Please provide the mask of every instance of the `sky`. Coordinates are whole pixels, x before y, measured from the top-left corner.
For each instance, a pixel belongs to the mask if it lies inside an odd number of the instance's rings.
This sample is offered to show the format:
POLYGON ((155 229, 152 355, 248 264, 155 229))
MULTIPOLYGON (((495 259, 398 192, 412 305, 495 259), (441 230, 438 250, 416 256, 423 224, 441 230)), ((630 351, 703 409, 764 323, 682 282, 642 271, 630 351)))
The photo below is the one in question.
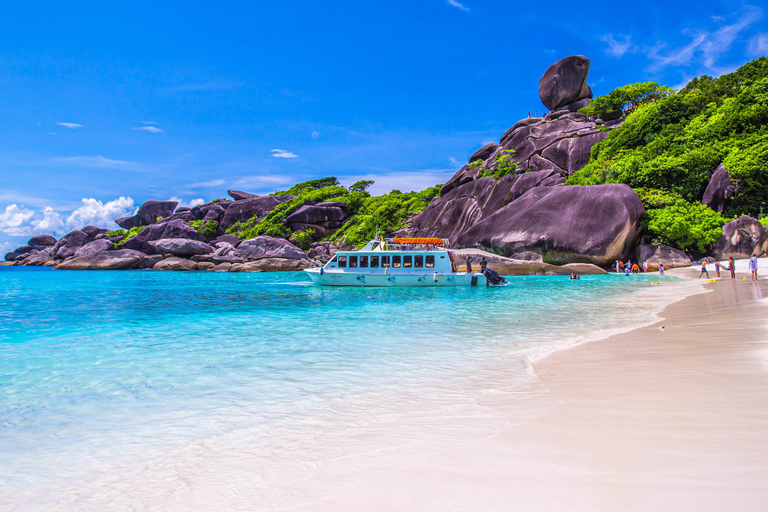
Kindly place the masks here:
POLYGON ((696 75, 718 76, 768 52, 768 9, 757 2, 591 2, 588 9, 569 2, 496 2, 476 0, 336 1, 102 2, 29 0, 4 4, 0 25, 0 256, 40 232, 59 236, 88 224, 114 228, 113 219, 133 213, 146 199, 174 199, 187 206, 226 196, 228 188, 266 194, 304 180, 336 175, 346 186, 360 179, 374 179, 373 193, 418 190, 446 181, 481 145, 497 140, 515 121, 544 110, 538 96, 538 80, 550 64, 568 55, 581 54, 592 60, 588 82, 597 96, 629 83, 652 80, 678 88, 696 75))

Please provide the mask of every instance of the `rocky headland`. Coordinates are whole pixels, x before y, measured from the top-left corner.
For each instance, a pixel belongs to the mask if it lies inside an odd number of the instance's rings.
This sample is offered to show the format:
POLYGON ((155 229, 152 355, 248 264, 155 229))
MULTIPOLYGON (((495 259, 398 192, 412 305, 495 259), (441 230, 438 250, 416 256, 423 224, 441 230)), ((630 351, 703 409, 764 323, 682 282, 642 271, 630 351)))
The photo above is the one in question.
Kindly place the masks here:
MULTIPOLYGON (((662 263, 668 268, 691 265, 693 255, 673 247, 648 243, 644 238, 646 206, 633 188, 623 183, 571 185, 565 183, 591 161, 594 147, 624 124, 624 115, 591 116, 579 111, 590 105, 593 93, 587 83, 590 61, 584 56, 570 56, 555 63, 546 70, 539 83, 539 97, 550 112, 544 116, 521 119, 500 136, 499 143, 491 143, 477 150, 461 168, 420 207, 413 207, 415 198, 409 197, 402 217, 386 235, 439 237, 448 239, 462 262, 465 256, 486 257, 491 268, 508 275, 526 274, 601 273, 619 259, 647 260, 652 271, 662 263)), ((365 200, 372 201, 370 208, 379 206, 360 183, 344 190, 333 177, 300 184, 285 192, 262 196, 234 190, 227 191, 231 199, 220 199, 194 207, 179 207, 175 201, 149 201, 140 206, 134 216, 115 219, 120 231, 86 225, 57 239, 49 235, 34 236, 24 245, 5 255, 6 264, 53 267, 70 270, 118 270, 131 269, 228 271, 232 272, 297 270, 330 259, 340 247, 351 249, 363 239, 348 240, 347 235, 372 236, 364 227, 365 200)), ((709 247, 709 254, 719 259, 748 257, 768 251, 768 228, 752 217, 742 216, 723 225, 721 237, 709 247)), ((700 203, 717 212, 725 210, 739 189, 722 163, 713 169, 700 203)), ((405 198, 393 194, 387 200, 405 202, 405 198)))

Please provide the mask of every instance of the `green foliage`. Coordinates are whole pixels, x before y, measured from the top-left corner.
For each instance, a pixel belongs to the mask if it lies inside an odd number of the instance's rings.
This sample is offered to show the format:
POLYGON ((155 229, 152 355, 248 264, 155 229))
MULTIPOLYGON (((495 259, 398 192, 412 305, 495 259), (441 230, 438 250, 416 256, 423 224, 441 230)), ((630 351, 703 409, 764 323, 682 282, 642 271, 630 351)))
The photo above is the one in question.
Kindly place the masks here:
POLYGON ((147 226, 138 226, 131 229, 127 231, 123 230, 114 231, 110 233, 110 236, 116 236, 119 234, 125 233, 124 238, 114 244, 117 247, 122 246, 126 241, 140 233, 147 226))
POLYGON ((211 203, 229 202, 230 202, 230 200, 225 198, 218 198, 211 201, 211 203))
POLYGON ((349 187, 350 192, 365 192, 370 186, 374 184, 374 181, 370 180, 359 180, 349 187))
POLYGON ((484 161, 479 159, 468 164, 468 169, 471 170, 481 167, 484 163, 484 161))
POLYGON ((188 225, 198 231, 198 233, 203 234, 208 240, 212 239, 216 237, 219 223, 217 221, 207 220, 204 224, 202 220, 196 220, 187 222, 188 225))
POLYGON ((486 177, 497 179, 510 174, 513 174, 520 162, 512 160, 512 156, 515 154, 515 150, 503 150, 497 154, 494 161, 497 165, 496 170, 484 169, 481 170, 478 176, 479 178, 486 177))
POLYGON ((434 198, 438 197, 441 186, 437 185, 423 191, 404 193, 396 190, 381 196, 365 198, 357 213, 337 231, 326 238, 337 243, 346 237, 345 243, 360 247, 375 237, 377 233, 381 235, 388 235, 404 227, 407 220, 412 216, 424 210, 434 198))
MULTIPOLYGON (((333 199, 343 201, 345 197, 354 200, 359 197, 352 194, 368 194, 364 192, 355 192, 351 193, 345 188, 336 185, 332 185, 317 189, 310 187, 302 187, 298 197, 281 203, 260 221, 256 215, 245 222, 237 223, 226 232, 239 236, 243 239, 248 239, 262 235, 286 238, 291 235, 290 229, 283 224, 283 220, 300 207, 311 202, 315 203, 333 199)), ((298 190, 298 185, 288 190, 298 190)), ((314 180, 318 182, 323 180, 314 180)))
POLYGON ((327 177, 315 180, 311 180, 297 184, 285 191, 276 192, 270 195, 294 195, 298 196, 304 193, 322 189, 328 187, 339 187, 340 183, 336 177, 327 177))
POLYGON ((292 237, 292 242, 298 247, 306 252, 310 249, 310 244, 314 242, 314 234, 313 230, 305 230, 295 233, 292 237))
POLYGON ((764 217, 758 220, 762 226, 768 227, 768 217, 764 217))
POLYGON ((627 85, 616 89, 607 95, 597 97, 592 100, 588 106, 579 111, 589 116, 606 120, 618 119, 624 115, 626 110, 631 110, 647 103, 652 102, 671 95, 674 91, 666 86, 662 86, 655 82, 646 82, 627 85))
POLYGON ((737 214, 757 215, 761 207, 768 208, 768 100, 768 58, 762 57, 733 72, 715 79, 705 76, 693 80, 677 94, 667 95, 668 89, 660 96, 643 97, 636 108, 632 109, 621 126, 611 131, 605 139, 593 147, 589 163, 570 177, 567 185, 588 185, 606 183, 625 183, 634 188, 656 189, 676 194, 692 203, 700 201, 713 171, 721 162, 728 169, 736 189, 736 196, 725 213, 728 217, 737 214))
POLYGON ((722 227, 726 221, 721 214, 700 203, 691 203, 679 198, 674 204, 648 211, 648 230, 655 238, 657 242, 678 247, 682 249, 696 249, 703 252, 707 246, 722 236, 722 227))
POLYGON ((638 188, 633 190, 642 201, 646 209, 647 210, 658 209, 673 205, 682 198, 679 194, 658 189, 644 188, 638 188))

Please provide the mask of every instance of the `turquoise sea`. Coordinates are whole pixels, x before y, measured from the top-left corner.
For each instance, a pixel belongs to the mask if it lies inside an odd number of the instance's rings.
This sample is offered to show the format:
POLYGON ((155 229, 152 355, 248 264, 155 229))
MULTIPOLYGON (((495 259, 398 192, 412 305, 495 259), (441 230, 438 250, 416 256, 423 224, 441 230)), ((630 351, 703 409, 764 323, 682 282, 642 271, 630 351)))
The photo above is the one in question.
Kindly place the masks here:
POLYGON ((322 288, 311 285, 301 273, 66 272, 44 268, 0 267, 0 510, 262 510, 299 502, 319 491, 310 483, 332 475, 340 479, 366 468, 388 468, 433 451, 485 436, 558 406, 534 376, 529 361, 592 336, 593 332, 646 322, 676 294, 674 279, 655 276, 585 276, 577 282, 558 276, 515 278, 504 288, 322 288))

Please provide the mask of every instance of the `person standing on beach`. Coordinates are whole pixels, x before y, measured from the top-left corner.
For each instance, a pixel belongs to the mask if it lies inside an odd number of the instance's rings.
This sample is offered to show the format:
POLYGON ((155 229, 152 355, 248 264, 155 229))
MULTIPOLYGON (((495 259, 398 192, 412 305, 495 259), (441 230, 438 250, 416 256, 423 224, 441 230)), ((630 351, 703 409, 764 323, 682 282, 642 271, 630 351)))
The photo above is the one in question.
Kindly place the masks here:
POLYGON ((731 279, 735 279, 735 262, 732 256, 730 259, 729 257, 729 269, 731 277, 731 279))
POLYGON ((642 265, 643 267, 643 272, 646 273, 648 272, 648 265, 647 260, 644 260, 642 265))
POLYGON ((615 265, 615 269, 616 273, 619 273, 620 271, 620 261, 618 260, 616 260, 615 265))
POLYGON ((472 258, 471 256, 467 256, 466 261, 466 272, 468 273, 472 273, 472 258))
POLYGON ((709 278, 707 267, 707 261, 705 258, 702 262, 701 272, 699 278, 706 274, 707 278, 709 278))
POLYGON ((758 262, 757 258, 754 254, 749 260, 749 270, 751 271, 752 281, 757 281, 757 276, 758 262))
POLYGON ((664 267, 663 263, 660 263, 659 266, 659 273, 660 275, 664 275, 664 267))
POLYGON ((636 262, 632 266, 632 273, 636 275, 639 273, 639 268, 636 262))
POLYGON ((487 266, 488 263, 486 258, 484 256, 480 262, 481 272, 483 272, 486 270, 487 266))
POLYGON ((715 264, 714 262, 717 277, 720 278, 720 265, 719 261, 715 261, 715 264))

